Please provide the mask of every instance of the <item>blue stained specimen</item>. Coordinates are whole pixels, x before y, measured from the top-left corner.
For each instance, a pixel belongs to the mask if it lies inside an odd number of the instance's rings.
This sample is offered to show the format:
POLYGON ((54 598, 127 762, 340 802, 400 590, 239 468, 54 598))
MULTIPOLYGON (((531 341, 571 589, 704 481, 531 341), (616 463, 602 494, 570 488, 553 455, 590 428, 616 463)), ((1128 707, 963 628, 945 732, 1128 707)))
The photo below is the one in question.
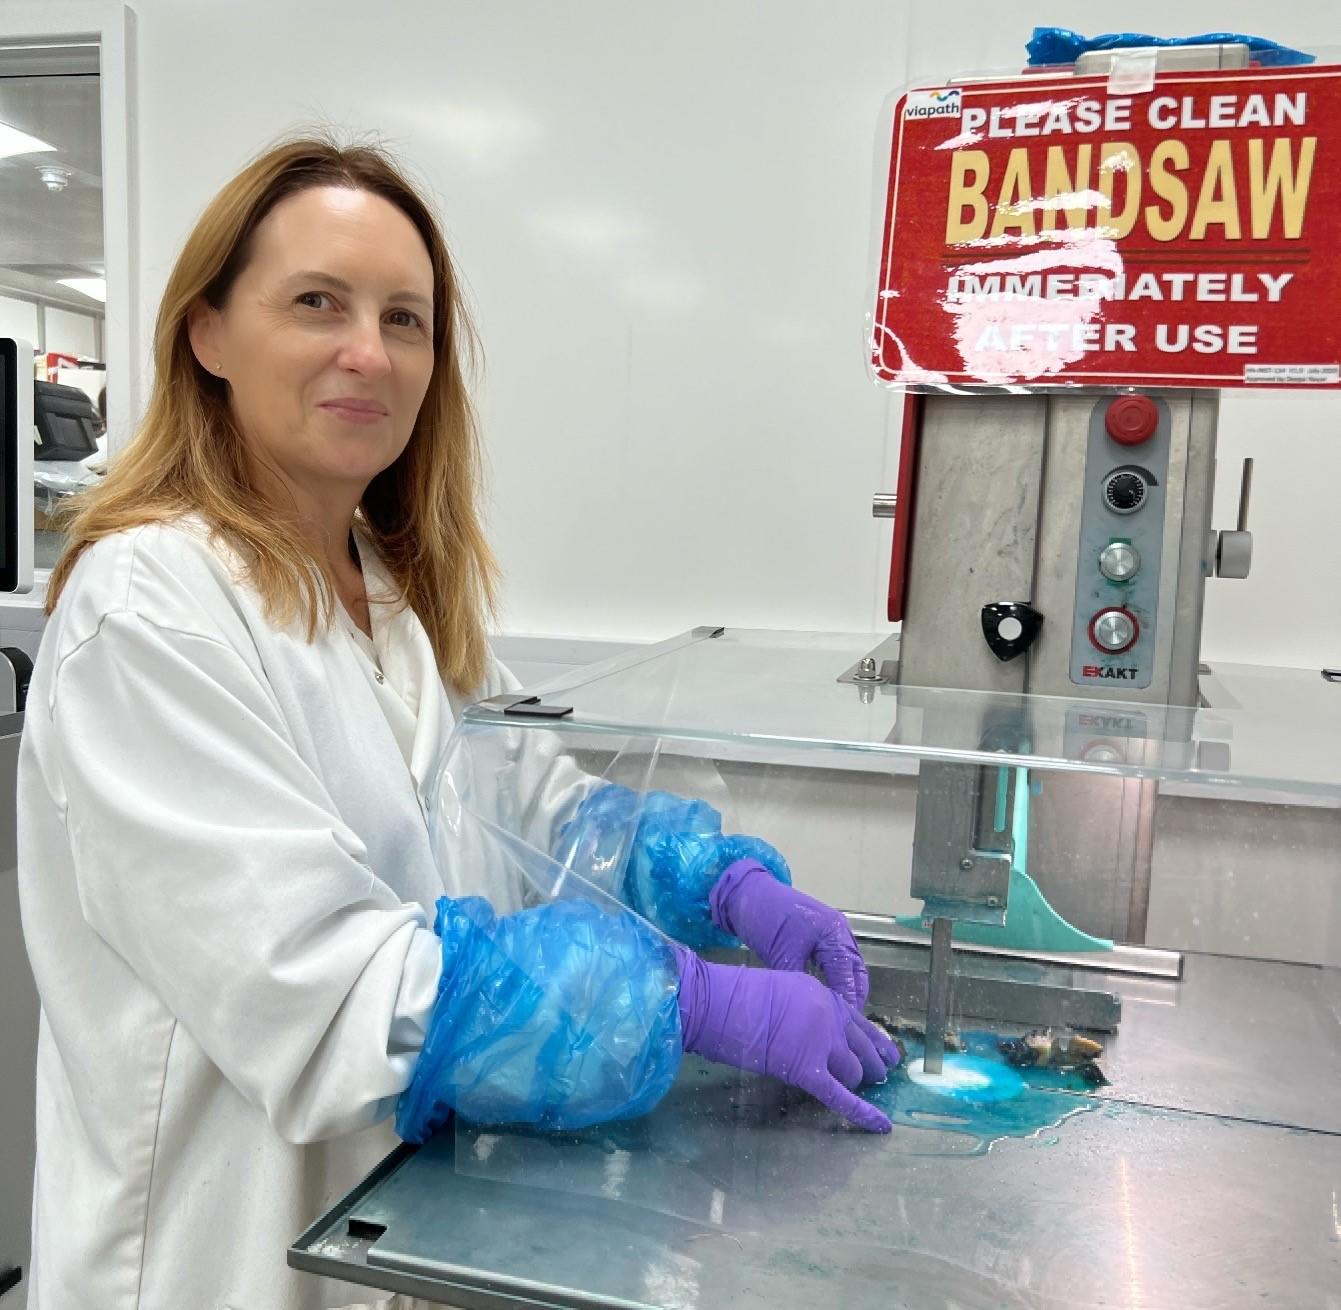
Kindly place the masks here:
POLYGON ((961 1033, 966 1049, 962 1054, 946 1052, 944 1068, 974 1075, 961 1080, 964 1085, 951 1089, 913 1081, 907 1065, 917 1065, 923 1054, 920 1040, 905 1039, 907 1058, 882 1085, 863 1088, 860 1094, 881 1109, 896 1125, 963 1134, 978 1139, 979 1145, 972 1154, 986 1153, 993 1143, 1007 1137, 1030 1137, 1075 1115, 1099 1108, 1106 1102, 1086 1094, 1091 1088, 1078 1072, 1047 1067, 1011 1068, 997 1051, 997 1035, 986 1032, 961 1033))

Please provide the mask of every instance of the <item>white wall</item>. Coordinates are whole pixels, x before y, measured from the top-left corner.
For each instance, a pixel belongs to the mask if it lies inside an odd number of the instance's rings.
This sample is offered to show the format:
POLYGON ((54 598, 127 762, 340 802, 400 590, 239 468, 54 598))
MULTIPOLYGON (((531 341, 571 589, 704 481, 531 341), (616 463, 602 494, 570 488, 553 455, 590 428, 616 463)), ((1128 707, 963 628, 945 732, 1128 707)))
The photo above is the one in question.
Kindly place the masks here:
MULTIPOLYGON (((159 293, 180 242, 208 197, 253 152, 279 132, 313 118, 385 134, 436 190, 476 305, 488 362, 479 398, 492 465, 492 531, 507 571, 505 626, 512 632, 651 639, 698 623, 852 630, 881 629, 889 527, 870 520, 870 493, 893 487, 897 408, 867 380, 863 360, 876 119, 883 98, 909 75, 1018 64, 1033 21, 1111 29, 1120 16, 1076 0, 1028 10, 991 1, 751 0, 571 0, 486 4, 452 0, 332 0, 320 7, 260 0, 138 0, 139 329, 145 348, 159 293)), ((1240 454, 1256 456, 1257 569, 1250 581, 1211 583, 1204 649, 1213 658, 1316 665, 1341 662, 1341 611, 1329 548, 1336 486, 1341 485, 1340 395, 1230 397, 1225 406, 1219 525, 1231 524, 1240 454)), ((1120 14, 1122 24, 1172 34, 1238 26, 1289 41, 1341 45, 1341 11, 1327 0, 1263 8, 1243 0, 1134 0, 1120 14)))
POLYGON ((46 349, 50 352, 59 352, 95 360, 98 356, 95 319, 91 316, 48 306, 45 313, 46 323, 46 349))
POLYGON ((0 295, 0 336, 16 337, 25 340, 31 345, 36 346, 38 339, 37 308, 34 303, 0 295))

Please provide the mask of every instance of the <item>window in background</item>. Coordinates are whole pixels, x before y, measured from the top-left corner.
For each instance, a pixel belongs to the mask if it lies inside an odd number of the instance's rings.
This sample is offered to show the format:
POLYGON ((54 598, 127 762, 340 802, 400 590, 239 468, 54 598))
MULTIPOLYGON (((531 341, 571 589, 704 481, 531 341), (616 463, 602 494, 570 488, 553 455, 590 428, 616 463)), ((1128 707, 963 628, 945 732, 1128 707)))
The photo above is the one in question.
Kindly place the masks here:
POLYGON ((102 362, 105 290, 100 91, 96 44, 30 44, 0 47, 0 335, 25 337, 35 347, 36 413, 39 419, 35 436, 35 567, 51 567, 63 546, 58 517, 71 494, 95 479, 103 439, 97 406, 106 376, 102 362))

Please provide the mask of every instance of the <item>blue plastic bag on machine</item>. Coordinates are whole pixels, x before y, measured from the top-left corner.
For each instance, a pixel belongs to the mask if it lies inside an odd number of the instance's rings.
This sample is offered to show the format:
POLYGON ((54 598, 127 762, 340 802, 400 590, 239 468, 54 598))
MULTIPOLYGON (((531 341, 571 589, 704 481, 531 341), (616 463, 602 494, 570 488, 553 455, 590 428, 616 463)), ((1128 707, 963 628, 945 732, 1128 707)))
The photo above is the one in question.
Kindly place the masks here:
POLYGON ((1090 38, 1060 27, 1037 27, 1027 45, 1029 67, 1073 64, 1081 55, 1093 51, 1115 50, 1140 47, 1164 47, 1229 44, 1247 45, 1252 59, 1260 65, 1277 67, 1304 65, 1314 62, 1314 55, 1286 47, 1262 37, 1219 32, 1180 38, 1159 37, 1135 33, 1109 33, 1090 38))
POLYGON ((547 851, 557 816, 572 813, 600 784, 554 753, 530 749, 545 734, 478 731, 478 726, 455 734, 430 793, 429 830, 444 887, 486 895, 448 895, 438 901, 434 927, 442 942, 443 972, 424 1044, 410 1084, 397 1103, 396 1129, 404 1140, 421 1143, 455 1112, 479 1124, 528 1124, 548 1129, 571 1129, 644 1114, 673 1084, 682 1055, 676 963, 669 944, 655 928, 604 890, 560 865, 547 851))

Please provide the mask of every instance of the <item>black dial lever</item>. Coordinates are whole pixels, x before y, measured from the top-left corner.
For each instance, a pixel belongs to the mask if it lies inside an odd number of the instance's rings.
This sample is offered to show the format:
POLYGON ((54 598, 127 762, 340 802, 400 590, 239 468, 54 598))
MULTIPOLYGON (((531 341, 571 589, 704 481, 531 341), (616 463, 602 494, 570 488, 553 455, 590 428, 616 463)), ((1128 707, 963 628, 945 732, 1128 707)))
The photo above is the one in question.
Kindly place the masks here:
POLYGON ((981 621, 983 633, 990 650, 1001 662, 1006 662, 1028 651, 1042 627, 1044 616, 1026 602, 998 602, 984 605, 981 612, 981 621), (1003 636, 1002 627, 1012 621, 1007 628, 1015 635, 1003 636))

